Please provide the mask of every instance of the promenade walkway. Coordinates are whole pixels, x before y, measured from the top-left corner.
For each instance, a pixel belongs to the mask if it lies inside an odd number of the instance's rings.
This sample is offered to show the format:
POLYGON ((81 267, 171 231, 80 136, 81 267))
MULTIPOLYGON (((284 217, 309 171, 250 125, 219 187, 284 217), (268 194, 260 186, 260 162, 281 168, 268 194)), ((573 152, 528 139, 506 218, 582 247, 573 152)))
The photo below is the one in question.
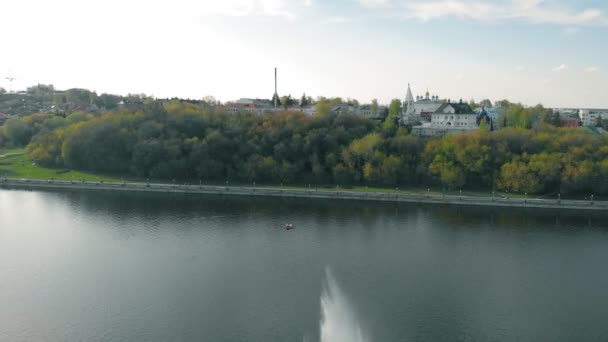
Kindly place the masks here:
POLYGON ((575 210, 608 210, 608 201, 543 199, 501 198, 445 195, 371 192, 360 192, 339 190, 315 189, 288 189, 257 187, 229 186, 193 185, 183 185, 152 183, 111 182, 71 181, 21 179, 0 178, 0 187, 5 188, 34 189, 61 189, 113 191, 174 193, 211 194, 238 196, 254 196, 308 198, 375 201, 442 204, 476 206, 564 209, 575 210))

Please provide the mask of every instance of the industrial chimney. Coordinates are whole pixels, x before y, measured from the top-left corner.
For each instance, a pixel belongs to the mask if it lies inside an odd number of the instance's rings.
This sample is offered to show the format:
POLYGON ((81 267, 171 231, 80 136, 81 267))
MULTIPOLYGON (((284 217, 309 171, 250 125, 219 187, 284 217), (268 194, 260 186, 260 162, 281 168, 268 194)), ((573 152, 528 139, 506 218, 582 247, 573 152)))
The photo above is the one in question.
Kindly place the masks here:
POLYGON ((274 108, 276 109, 278 105, 278 100, 277 83, 277 69, 275 66, 275 72, 274 77, 275 75, 275 85, 274 102, 274 108))

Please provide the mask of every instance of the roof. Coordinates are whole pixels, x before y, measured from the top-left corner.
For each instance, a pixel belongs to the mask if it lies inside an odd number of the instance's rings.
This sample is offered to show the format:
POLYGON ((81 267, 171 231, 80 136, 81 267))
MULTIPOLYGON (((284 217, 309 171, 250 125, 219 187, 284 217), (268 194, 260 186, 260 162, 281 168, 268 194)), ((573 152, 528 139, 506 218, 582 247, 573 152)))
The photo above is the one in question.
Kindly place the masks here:
POLYGON ((406 103, 413 103, 414 101, 414 100, 409 83, 408 85, 406 97, 406 103))
POLYGON ((455 109, 455 114, 473 114, 474 112, 471 108, 467 103, 453 103, 447 102, 449 103, 444 103, 434 112, 437 113, 443 113, 444 109, 450 106, 455 109))

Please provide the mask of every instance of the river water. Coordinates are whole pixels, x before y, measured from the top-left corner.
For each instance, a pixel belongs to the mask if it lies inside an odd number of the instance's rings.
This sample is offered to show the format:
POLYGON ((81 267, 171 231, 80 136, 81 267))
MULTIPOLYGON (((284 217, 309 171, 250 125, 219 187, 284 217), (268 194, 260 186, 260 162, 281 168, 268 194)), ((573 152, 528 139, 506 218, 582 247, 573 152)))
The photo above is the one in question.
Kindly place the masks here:
POLYGON ((600 213, 576 213, 534 210, 496 209, 316 200, 210 197, 179 194, 134 194, 91 192, 39 192, 0 190, 0 341, 295 341, 299 342, 418 341, 608 341, 608 218, 600 213), (283 224, 293 223, 296 229, 285 232, 283 224))

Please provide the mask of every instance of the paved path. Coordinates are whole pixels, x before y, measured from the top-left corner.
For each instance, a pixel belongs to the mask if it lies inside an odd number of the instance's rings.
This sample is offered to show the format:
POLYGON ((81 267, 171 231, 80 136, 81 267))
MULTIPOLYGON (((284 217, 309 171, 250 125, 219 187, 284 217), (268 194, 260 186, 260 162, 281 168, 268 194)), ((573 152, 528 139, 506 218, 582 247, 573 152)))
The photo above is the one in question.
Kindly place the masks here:
POLYGON ((205 194, 280 197, 309 198, 397 202, 447 204, 454 205, 535 208, 602 211, 608 209, 608 201, 593 201, 545 199, 498 198, 466 196, 434 195, 425 195, 373 192, 359 192, 335 190, 297 189, 287 189, 256 187, 179 185, 152 183, 130 183, 108 182, 39 180, 0 178, 0 187, 5 188, 46 189, 69 189, 82 190, 147 192, 205 194))

